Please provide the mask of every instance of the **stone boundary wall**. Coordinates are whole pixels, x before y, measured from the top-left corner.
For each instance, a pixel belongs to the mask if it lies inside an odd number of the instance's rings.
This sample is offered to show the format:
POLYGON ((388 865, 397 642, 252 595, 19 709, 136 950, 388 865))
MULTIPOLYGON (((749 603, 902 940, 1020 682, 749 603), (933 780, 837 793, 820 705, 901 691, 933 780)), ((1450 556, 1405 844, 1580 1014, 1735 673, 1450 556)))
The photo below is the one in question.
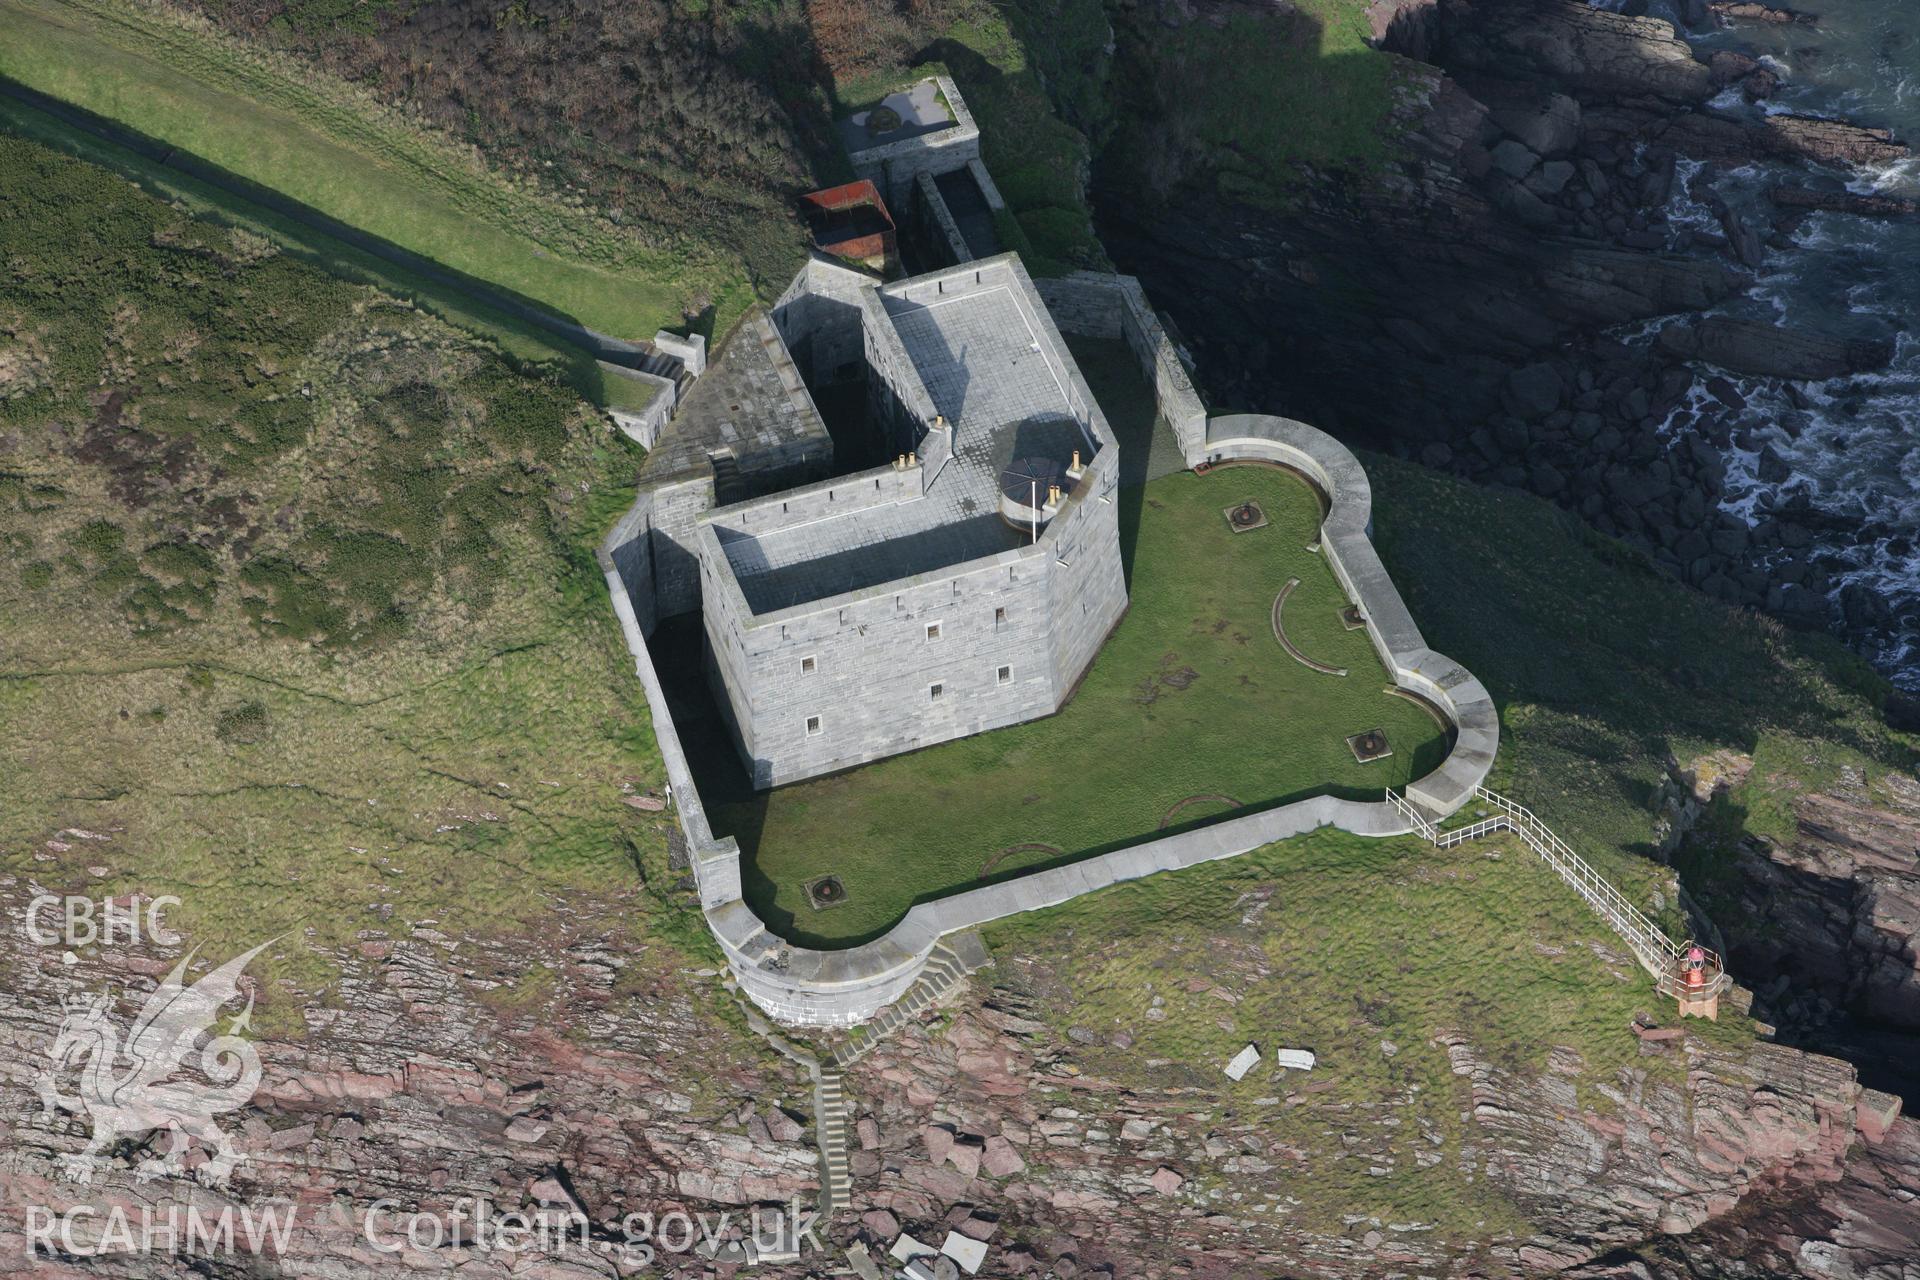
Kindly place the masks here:
MULTIPOLYGON (((1049 907, 1124 881, 1235 856, 1328 824, 1364 837, 1405 834, 1413 825, 1385 801, 1363 802, 1322 796, 1224 821, 917 905, 881 939, 841 951, 815 951, 791 946, 769 932, 741 899, 737 843, 712 837, 620 570, 622 538, 646 518, 643 499, 609 538, 600 558, 648 700, 709 925, 742 988, 764 1011, 787 1023, 846 1026, 864 1022, 916 980, 940 936, 1023 912, 1049 907)), ((1369 634, 1396 680, 1433 701, 1457 728, 1454 750, 1438 770, 1408 788, 1408 796, 1437 818, 1464 803, 1491 767, 1498 742, 1498 716, 1484 688, 1468 671, 1427 647, 1369 542, 1371 494, 1363 468, 1346 448, 1320 431, 1290 420, 1260 415, 1235 415, 1210 422, 1203 463, 1249 460, 1277 462, 1298 470, 1322 489, 1329 503, 1321 543, 1338 577, 1367 618, 1369 634)))
POLYGON ((704 908, 710 911, 730 903, 741 904, 740 852, 734 838, 715 839, 645 638, 652 626, 643 627, 642 618, 652 615, 647 526, 651 518, 651 494, 642 492, 632 509, 616 524, 598 549, 597 558, 609 589, 615 615, 634 661, 666 772, 675 814, 687 843, 689 856, 704 908))
POLYGON ((651 450, 657 442, 664 427, 671 418, 678 401, 678 385, 672 379, 603 361, 597 361, 604 377, 628 379, 651 387, 654 394, 645 408, 637 412, 611 408, 607 411, 614 424, 626 435, 644 448, 651 450))
POLYGON ((1035 281, 1040 294, 1061 330, 1083 336, 1124 339, 1138 360, 1143 377, 1154 389, 1161 416, 1167 421, 1190 465, 1196 460, 1205 443, 1208 416, 1179 353, 1134 276, 1076 270, 1068 276, 1035 281))
POLYGON ((934 182, 934 174, 924 171, 916 177, 916 191, 919 204, 942 240, 953 263, 965 263, 971 260, 973 255, 949 209, 934 182))
MULTIPOLYGON (((795 947, 774 935, 744 902, 738 842, 714 837, 646 643, 656 619, 656 591, 669 589, 649 547, 653 526, 671 513, 655 509, 661 494, 643 492, 600 547, 599 560, 648 704, 706 919, 741 987, 757 1005, 782 1022, 850 1026, 865 1021, 913 985, 940 937, 1139 877, 1228 858, 1329 824, 1365 837, 1405 834, 1413 823, 1389 804, 1318 797, 1234 818, 917 905, 884 936, 861 946, 826 952, 795 947)), ((1370 640, 1397 684, 1434 704, 1455 728, 1454 747, 1440 768, 1406 788, 1407 798, 1436 820, 1468 802, 1491 768, 1498 745, 1498 714, 1485 688, 1465 668, 1428 648, 1371 543, 1371 487, 1358 460, 1333 438, 1300 422, 1264 415, 1230 415, 1208 421, 1176 352, 1134 279, 1082 271, 1064 279, 1037 282, 1048 311, 1043 330, 1125 338, 1140 360, 1190 465, 1201 467, 1235 461, 1277 462, 1304 475, 1327 499, 1321 547, 1342 586, 1362 611, 1370 640)), ((906 399, 924 401, 926 395, 889 324, 880 324, 903 368, 906 399)), ((1083 502, 1094 487, 1083 483, 1073 496, 1083 502)))

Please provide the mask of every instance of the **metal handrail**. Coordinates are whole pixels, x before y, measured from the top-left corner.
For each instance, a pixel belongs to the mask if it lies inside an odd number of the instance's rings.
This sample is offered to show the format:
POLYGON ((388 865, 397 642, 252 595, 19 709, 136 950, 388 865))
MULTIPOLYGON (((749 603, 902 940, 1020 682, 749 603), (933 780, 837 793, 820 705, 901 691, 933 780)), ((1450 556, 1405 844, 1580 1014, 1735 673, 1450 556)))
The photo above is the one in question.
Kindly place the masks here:
MULTIPOLYGON (((1442 849, 1502 830, 1514 832, 1562 877, 1624 940, 1663 993, 1678 995, 1683 990, 1675 971, 1682 949, 1530 810, 1480 785, 1474 795, 1500 811, 1465 827, 1443 832, 1408 800, 1387 789, 1387 799, 1394 809, 1413 823, 1417 832, 1442 849)), ((1723 970, 1706 988, 1694 988, 1690 994, 1719 994, 1731 982, 1723 970)))

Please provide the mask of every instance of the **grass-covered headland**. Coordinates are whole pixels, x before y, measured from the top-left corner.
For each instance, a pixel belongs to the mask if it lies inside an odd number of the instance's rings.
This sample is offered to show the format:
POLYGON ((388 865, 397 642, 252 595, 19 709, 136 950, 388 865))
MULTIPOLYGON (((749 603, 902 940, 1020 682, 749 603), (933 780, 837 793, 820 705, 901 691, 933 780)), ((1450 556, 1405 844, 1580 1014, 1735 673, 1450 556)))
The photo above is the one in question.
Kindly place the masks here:
MULTIPOLYGON (((520 935, 570 892, 632 892, 637 849, 661 847, 660 820, 620 803, 627 789, 658 785, 659 762, 589 547, 629 497, 638 456, 562 383, 517 372, 496 351, 403 304, 295 261, 261 236, 187 216, 103 170, 3 134, 0 141, 0 391, 0 867, 63 892, 177 894, 182 931, 219 953, 283 933, 328 950, 435 921, 446 934, 520 935)), ((332 968, 317 951, 295 944, 278 972, 311 990, 332 968)))

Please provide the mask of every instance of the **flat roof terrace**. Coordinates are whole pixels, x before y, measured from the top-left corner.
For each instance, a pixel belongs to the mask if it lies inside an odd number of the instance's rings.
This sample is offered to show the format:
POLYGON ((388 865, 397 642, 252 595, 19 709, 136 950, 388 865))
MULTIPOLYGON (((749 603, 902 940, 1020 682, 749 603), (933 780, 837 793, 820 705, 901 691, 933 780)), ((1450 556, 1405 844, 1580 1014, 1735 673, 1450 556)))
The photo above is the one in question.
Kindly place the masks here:
POLYGON ((954 451, 919 497, 777 528, 744 530, 717 511, 712 524, 750 610, 762 614, 947 568, 1019 547, 1031 539, 999 516, 1000 477, 1017 459, 1041 457, 1057 460, 1063 468, 1077 449, 1087 462, 1107 438, 1103 426, 1083 426, 1085 394, 1076 389, 1070 356, 1040 315, 1041 304, 1024 277, 1003 261, 881 288, 881 305, 931 403, 953 428, 954 451))

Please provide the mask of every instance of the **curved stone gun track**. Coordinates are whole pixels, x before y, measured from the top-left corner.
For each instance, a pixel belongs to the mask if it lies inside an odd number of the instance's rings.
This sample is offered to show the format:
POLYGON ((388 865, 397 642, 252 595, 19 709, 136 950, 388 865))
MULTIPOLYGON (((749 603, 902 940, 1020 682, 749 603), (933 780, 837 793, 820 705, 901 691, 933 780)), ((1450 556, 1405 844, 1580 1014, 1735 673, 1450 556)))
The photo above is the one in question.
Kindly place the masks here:
POLYGON ((1305 655, 1286 635, 1282 618, 1283 608, 1291 593, 1302 584, 1298 578, 1289 578, 1275 598, 1271 613, 1272 628, 1276 639, 1288 655, 1303 665, 1318 672, 1340 677, 1348 676, 1348 669, 1318 661, 1305 655))

